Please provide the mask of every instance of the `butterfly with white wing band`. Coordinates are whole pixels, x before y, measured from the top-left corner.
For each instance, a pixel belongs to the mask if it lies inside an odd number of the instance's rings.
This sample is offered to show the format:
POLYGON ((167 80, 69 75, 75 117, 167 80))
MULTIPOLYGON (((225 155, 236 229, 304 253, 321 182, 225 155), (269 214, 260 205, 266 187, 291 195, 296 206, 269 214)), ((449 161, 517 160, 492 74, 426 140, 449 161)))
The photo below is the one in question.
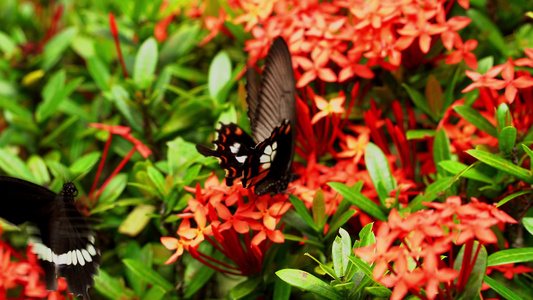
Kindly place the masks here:
POLYGON ((30 239, 32 250, 37 256, 41 265, 45 272, 47 290, 57 290, 57 275, 65 277, 70 293, 89 299, 88 288, 94 285, 93 276, 97 273, 100 261, 100 253, 95 244, 95 237, 84 217, 79 213, 74 204, 74 198, 78 192, 73 183, 65 183, 59 195, 43 187, 21 179, 10 177, 0 176, 0 188, 3 193, 1 200, 0 217, 12 223, 17 225, 27 221, 37 225, 30 239))
POLYGON ((263 195, 271 192, 276 194, 285 191, 292 178, 290 171, 295 149, 296 122, 295 105, 295 83, 290 52, 283 38, 279 37, 274 40, 266 58, 261 85, 258 85, 258 75, 253 68, 248 68, 246 88, 247 92, 248 114, 252 131, 253 138, 234 123, 224 124, 217 130, 218 136, 214 141, 215 149, 211 149, 201 145, 196 145, 197 150, 204 156, 213 156, 219 159, 221 167, 226 170, 226 182, 229 187, 240 180, 245 188, 255 187, 254 192, 258 195, 263 195))

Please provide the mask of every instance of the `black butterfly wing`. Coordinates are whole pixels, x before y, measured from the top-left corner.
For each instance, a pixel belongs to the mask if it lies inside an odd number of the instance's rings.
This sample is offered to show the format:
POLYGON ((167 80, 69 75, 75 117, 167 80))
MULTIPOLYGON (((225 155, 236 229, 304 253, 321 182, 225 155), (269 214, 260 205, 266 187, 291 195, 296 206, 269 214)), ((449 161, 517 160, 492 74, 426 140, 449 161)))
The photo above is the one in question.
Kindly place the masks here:
MULTIPOLYGON (((285 120, 289 120, 292 126, 296 125, 295 102, 295 82, 292 65, 291 55, 287 45, 283 38, 278 37, 273 42, 265 60, 265 65, 263 73, 263 79, 258 89, 258 76, 253 68, 247 68, 247 79, 246 88, 247 92, 248 114, 251 123, 252 135, 257 143, 264 141, 270 137, 274 129, 282 124, 285 120)), ((290 149, 292 155, 294 151, 294 142, 290 149)), ((292 130, 292 136, 295 137, 295 130, 292 130)))
POLYGON ((74 193, 78 192, 72 183, 65 184, 59 195, 45 188, 27 181, 10 177, 0 176, 0 187, 2 191, 2 205, 0 211, 0 216, 10 222, 18 225, 28 220, 38 226, 31 239, 33 244, 32 250, 37 256, 41 265, 45 272, 47 290, 57 290, 57 273, 66 278, 69 290, 73 294, 89 299, 87 292, 88 287, 94 285, 93 275, 97 273, 98 266, 100 259, 100 254, 95 245, 95 238, 83 216, 79 213, 74 205, 74 193), (75 254, 76 263, 73 262, 75 254))
POLYGON ((275 128, 269 138, 256 146, 249 155, 243 167, 243 177, 242 182, 244 187, 248 188, 255 186, 254 192, 258 195, 263 195, 271 192, 276 194, 286 190, 292 176, 288 169, 292 161, 292 156, 289 155, 288 151, 293 143, 292 136, 292 129, 289 121, 285 120, 281 125, 275 128))
POLYGON ((236 124, 231 123, 229 124, 221 124, 220 128, 216 130, 218 135, 217 139, 212 142, 215 144, 215 149, 211 149, 202 145, 197 144, 196 147, 198 152, 205 156, 212 156, 218 158, 221 167, 226 171, 226 183, 228 186, 232 186, 236 180, 242 177, 242 166, 245 161, 250 155, 250 151, 255 145, 255 143, 251 137, 236 124))

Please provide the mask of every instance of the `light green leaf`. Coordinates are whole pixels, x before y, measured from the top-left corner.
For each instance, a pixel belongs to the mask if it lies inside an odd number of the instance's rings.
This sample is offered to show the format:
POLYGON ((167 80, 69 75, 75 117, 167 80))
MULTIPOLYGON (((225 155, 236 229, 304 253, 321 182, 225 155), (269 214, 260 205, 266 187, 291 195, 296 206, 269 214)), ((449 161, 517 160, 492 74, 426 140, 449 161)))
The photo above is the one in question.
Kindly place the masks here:
POLYGON ((514 249, 508 249, 502 250, 492 254, 488 258, 488 266, 495 266, 504 264, 515 263, 520 263, 533 261, 533 247, 524 247, 526 248, 514 249))
POLYGON ((499 141, 498 145, 501 152, 506 155, 510 155, 515 145, 517 135, 517 131, 515 127, 512 126, 508 126, 503 128, 499 134, 498 141, 499 141))
POLYGON ((391 173, 389 165, 385 155, 378 146, 372 143, 368 143, 365 152, 365 163, 368 171, 375 187, 377 187, 379 182, 381 181, 386 189, 386 192, 389 193, 395 189, 397 185, 395 180, 391 173))
POLYGON ((525 169, 520 167, 512 163, 512 162, 501 157, 484 151, 471 149, 466 151, 469 154, 486 164, 503 171, 524 181, 530 184, 533 184, 533 177, 530 170, 525 169))
POLYGON ((16 177, 22 179, 32 182, 37 183, 37 181, 35 177, 30 170, 22 160, 17 156, 12 154, 5 149, 0 148, 0 168, 10 176, 16 177))
POLYGON ((155 71, 157 63, 158 58, 158 54, 157 43, 153 37, 151 37, 144 41, 139 50, 136 57, 135 62, 133 75, 133 79, 141 89, 147 89, 151 84, 155 71))
POLYGON ((220 51, 214 58, 209 68, 208 75, 208 81, 209 93, 212 98, 216 99, 218 103, 222 103, 225 99, 223 96, 225 92, 224 90, 226 86, 230 83, 232 70, 231 61, 229 55, 224 51, 220 51))
POLYGON ((128 235, 132 237, 137 236, 145 227, 151 219, 147 214, 151 214, 156 210, 155 206, 149 205, 138 205, 127 217, 118 228, 118 232, 122 234, 128 235))
POLYGON ((44 48, 42 56, 43 57, 42 64, 42 68, 47 71, 51 69, 61 58, 63 56, 63 52, 67 49, 77 33, 77 29, 75 27, 71 27, 64 30, 57 34, 47 42, 44 48))
POLYGON ((388 219, 379 206, 359 192, 355 191, 344 184, 336 182, 329 182, 328 185, 334 189, 342 195, 342 196, 364 212, 378 219, 384 221, 388 219))
POLYGON ((276 272, 276 275, 286 282, 296 287, 313 293, 326 298, 330 299, 341 300, 342 298, 340 294, 331 286, 325 283, 313 275, 307 272, 295 269, 283 269, 276 272))

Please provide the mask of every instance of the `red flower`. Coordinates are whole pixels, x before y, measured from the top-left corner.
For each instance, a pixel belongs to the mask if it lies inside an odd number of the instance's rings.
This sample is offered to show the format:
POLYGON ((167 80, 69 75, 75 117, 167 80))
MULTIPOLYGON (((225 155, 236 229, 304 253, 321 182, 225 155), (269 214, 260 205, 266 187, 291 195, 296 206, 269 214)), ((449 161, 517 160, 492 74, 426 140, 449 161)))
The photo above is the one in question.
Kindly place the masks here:
POLYGON ((476 57, 471 51, 476 48, 478 44, 477 40, 468 40, 463 44, 462 40, 459 38, 455 40, 455 46, 457 50, 449 54, 445 62, 447 64, 456 64, 464 60, 469 67, 476 70, 478 66, 476 57))

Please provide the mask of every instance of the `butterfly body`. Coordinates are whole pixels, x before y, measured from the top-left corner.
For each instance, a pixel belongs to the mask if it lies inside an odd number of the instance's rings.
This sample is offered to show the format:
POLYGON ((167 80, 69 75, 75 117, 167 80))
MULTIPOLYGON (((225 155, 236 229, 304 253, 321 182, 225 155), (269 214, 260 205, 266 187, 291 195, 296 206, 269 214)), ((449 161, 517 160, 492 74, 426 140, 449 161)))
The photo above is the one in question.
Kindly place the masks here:
POLYGON ((58 274, 66 279, 69 291, 73 294, 89 299, 87 292, 88 288, 94 285, 93 277, 97 272, 100 260, 100 254, 95 244, 95 238, 93 233, 84 218, 78 211, 74 204, 78 191, 73 183, 65 183, 59 195, 41 186, 16 178, 0 176, 0 188, 3 192, 0 216, 13 224, 19 224, 28 221, 37 226, 37 230, 33 233, 31 238, 32 250, 37 256, 46 276, 46 285, 48 290, 57 290, 57 278, 58 274))
POLYGON ((263 79, 259 85, 259 77, 253 68, 248 68, 246 74, 247 79, 246 88, 247 92, 248 114, 252 131, 252 137, 234 123, 224 124, 217 130, 218 138, 214 141, 215 149, 211 149, 201 145, 196 146, 197 150, 204 156, 213 156, 219 159, 221 167, 226 170, 226 182, 229 187, 239 180, 247 188, 255 187, 254 192, 258 195, 269 193, 279 193, 285 191, 292 177, 290 171, 294 154, 296 129, 295 100, 295 83, 290 52, 284 40, 278 36, 274 41, 267 55, 263 75, 263 79))

